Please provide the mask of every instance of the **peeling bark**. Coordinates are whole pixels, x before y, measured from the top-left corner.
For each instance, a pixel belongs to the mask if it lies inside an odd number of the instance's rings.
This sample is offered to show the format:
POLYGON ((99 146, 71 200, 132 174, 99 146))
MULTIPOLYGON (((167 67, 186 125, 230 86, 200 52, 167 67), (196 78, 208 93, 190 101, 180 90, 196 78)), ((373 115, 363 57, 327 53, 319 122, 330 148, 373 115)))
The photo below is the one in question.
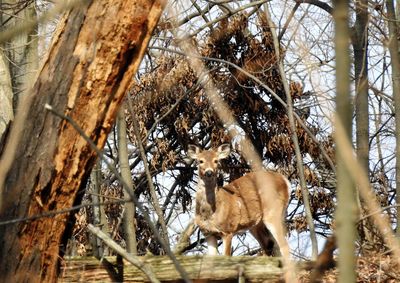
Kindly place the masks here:
MULTIPOLYGON (((102 148, 114 122, 123 97, 142 58, 153 30, 165 4, 163 0, 146 1, 142 0, 100 0, 98 1, 84 1, 81 7, 76 7, 67 13, 61 22, 47 58, 31 91, 32 101, 18 148, 11 169, 8 173, 2 194, 4 200, 1 213, 1 220, 6 220, 37 215, 49 211, 65 209, 80 201, 79 194, 80 190, 85 184, 96 158, 95 153, 71 125, 45 110, 44 105, 49 104, 57 111, 71 117, 96 144, 98 148, 102 148)), ((5 255, 0 260, 0 268, 5 282, 15 281, 20 282, 55 282, 57 275, 57 263, 62 250, 59 245, 63 241, 69 218, 69 214, 60 214, 55 216, 7 226, 0 226, 0 254, 5 255)))

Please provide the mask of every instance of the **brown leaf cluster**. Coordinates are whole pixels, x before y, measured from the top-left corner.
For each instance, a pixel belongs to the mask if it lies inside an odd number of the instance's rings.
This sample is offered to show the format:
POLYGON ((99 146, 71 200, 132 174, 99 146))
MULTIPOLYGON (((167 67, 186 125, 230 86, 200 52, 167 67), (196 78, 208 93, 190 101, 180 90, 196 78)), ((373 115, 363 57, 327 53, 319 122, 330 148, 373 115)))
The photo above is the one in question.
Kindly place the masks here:
MULTIPOLYGON (((178 142, 177 146, 185 147, 190 142, 205 143, 205 139, 211 139, 211 144, 215 146, 223 142, 230 141, 223 126, 218 120, 187 60, 181 56, 168 53, 156 60, 156 65, 154 69, 142 75, 132 92, 135 103, 135 110, 139 115, 143 126, 141 130, 146 134, 156 121, 162 130, 162 136, 168 144, 178 142), (178 103, 169 115, 158 121, 176 103, 178 103)), ((266 90, 258 85, 244 73, 224 63, 208 60, 205 62, 214 81, 224 99, 230 107, 239 124, 250 138, 259 153, 263 153, 263 158, 273 163, 284 165, 293 161, 293 147, 285 108, 266 90)), ((249 32, 249 19, 245 13, 231 18, 223 20, 219 24, 198 47, 202 56, 209 58, 217 58, 233 63, 259 79, 285 101, 286 99, 281 79, 276 66, 276 58, 272 42, 270 30, 265 20, 260 19, 259 34, 253 34, 249 32)), ((302 127, 298 126, 298 134, 303 152, 307 152, 320 160, 320 152, 318 147, 308 136, 302 127)), ((293 100, 301 100, 304 93, 302 85, 297 82, 290 82, 291 95, 293 100)), ((160 140, 157 130, 154 134, 160 140)), ((164 149, 160 154, 167 155, 164 149)), ((168 149, 176 151, 175 147, 168 149)), ((318 128, 313 130, 318 133, 318 128)))

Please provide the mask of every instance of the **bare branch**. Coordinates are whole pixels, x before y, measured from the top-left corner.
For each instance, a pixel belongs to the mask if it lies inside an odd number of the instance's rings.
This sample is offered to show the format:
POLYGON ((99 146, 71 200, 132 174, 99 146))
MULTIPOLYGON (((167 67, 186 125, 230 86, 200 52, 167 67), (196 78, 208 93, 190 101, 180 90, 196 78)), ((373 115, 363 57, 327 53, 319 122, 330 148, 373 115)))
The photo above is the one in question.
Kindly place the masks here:
POLYGON ((132 255, 127 252, 106 234, 97 227, 93 226, 92 224, 88 224, 87 229, 92 233, 102 240, 103 240, 105 244, 125 259, 144 272, 148 278, 151 282, 160 282, 155 276, 150 266, 149 266, 138 259, 138 257, 132 255))
POLYGON ((300 4, 304 3, 316 6, 322 9, 327 12, 327 13, 332 14, 333 8, 328 4, 324 2, 317 0, 294 0, 295 2, 300 4))

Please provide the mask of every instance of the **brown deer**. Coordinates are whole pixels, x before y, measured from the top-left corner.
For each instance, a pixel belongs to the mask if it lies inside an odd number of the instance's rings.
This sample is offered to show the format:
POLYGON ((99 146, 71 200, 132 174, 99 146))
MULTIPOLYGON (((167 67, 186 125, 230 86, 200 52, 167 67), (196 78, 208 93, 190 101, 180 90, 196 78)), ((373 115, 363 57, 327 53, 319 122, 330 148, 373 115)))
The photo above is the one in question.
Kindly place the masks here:
POLYGON ((217 255, 217 238, 222 237, 225 255, 231 255, 231 243, 233 235, 249 230, 259 243, 263 250, 267 253, 270 245, 269 232, 272 234, 284 259, 290 260, 289 248, 286 238, 286 230, 283 223, 286 212, 290 185, 288 179, 276 172, 260 171, 249 173, 222 187, 217 186, 217 181, 220 160, 226 158, 230 153, 230 144, 224 144, 215 149, 203 150, 193 144, 188 146, 187 156, 197 161, 199 178, 196 196, 196 203, 195 222, 206 237, 209 255, 217 255))

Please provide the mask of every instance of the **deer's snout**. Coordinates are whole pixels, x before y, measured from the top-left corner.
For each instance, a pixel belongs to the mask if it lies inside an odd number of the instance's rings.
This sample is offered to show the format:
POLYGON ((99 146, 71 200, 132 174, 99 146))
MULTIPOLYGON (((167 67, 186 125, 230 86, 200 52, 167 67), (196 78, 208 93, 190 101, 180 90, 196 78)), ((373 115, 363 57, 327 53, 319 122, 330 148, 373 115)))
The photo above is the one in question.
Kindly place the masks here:
POLYGON ((205 177, 210 178, 214 176, 214 171, 211 169, 206 169, 204 173, 205 177))

